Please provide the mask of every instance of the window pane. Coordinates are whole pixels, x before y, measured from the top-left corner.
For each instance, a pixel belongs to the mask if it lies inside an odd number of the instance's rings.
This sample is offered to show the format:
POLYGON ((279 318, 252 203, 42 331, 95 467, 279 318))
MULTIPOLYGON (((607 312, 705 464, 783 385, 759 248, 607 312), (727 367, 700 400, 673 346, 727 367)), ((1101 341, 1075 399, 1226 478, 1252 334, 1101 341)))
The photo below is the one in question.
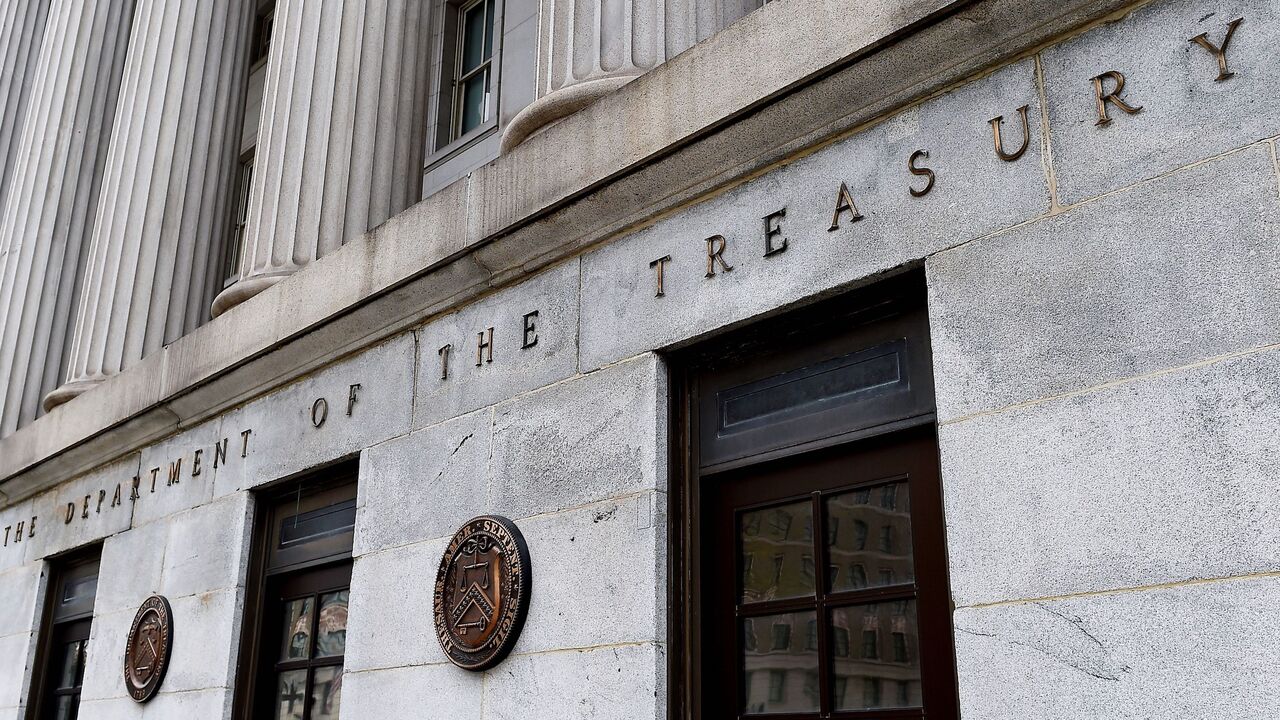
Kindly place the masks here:
POLYGON ((276 698, 276 720, 303 720, 307 696, 306 689, 306 677, 307 673, 305 669, 285 672, 279 675, 278 688, 276 698))
POLYGON ((342 683, 342 666, 331 666, 316 669, 314 679, 314 687, 312 693, 313 702, 311 716, 312 720, 338 720, 342 683))
POLYGON ((344 656, 347 623, 349 590, 321 595, 319 621, 316 643, 316 657, 344 656))
POLYGON ((494 0, 488 0, 485 4, 485 27, 483 51, 483 56, 487 59, 492 56, 492 42, 495 17, 495 5, 494 0))
POLYGON ((467 80, 463 85, 461 97, 461 123, 458 135, 463 135, 482 124, 486 118, 488 98, 488 69, 467 80))
POLYGON ((746 603, 814 595, 815 589, 813 557, 811 505, 807 500, 786 505, 747 512, 741 515, 741 548, 742 598, 746 603))
POLYGON ((77 717, 78 703, 78 698, 71 696, 66 695, 57 697, 54 716, 55 720, 73 720, 77 717))
POLYGON ((882 708, 917 707, 922 705, 921 693, 917 625, 914 599, 835 609, 832 613, 833 645, 836 649, 834 660, 834 703, 837 710, 858 710, 882 708), (856 639, 856 647, 848 648, 848 637, 856 639), (844 656, 839 651, 842 643, 845 649, 844 656))
POLYGON ((285 630, 280 659, 284 660, 305 659, 309 657, 309 644, 312 620, 313 598, 306 598, 288 602, 285 606, 285 630))
POLYGON ((909 497, 907 482, 895 482, 871 490, 863 489, 832 496, 826 502, 828 533, 827 542, 831 566, 838 568, 848 568, 848 572, 836 573, 827 580, 831 592, 838 592, 914 581, 909 497))
POLYGON ((83 675, 83 659, 84 643, 80 641, 74 641, 64 645, 62 652, 61 670, 58 675, 58 682, 57 687, 61 689, 67 689, 79 686, 83 675))
POLYGON ((746 621, 742 624, 744 656, 744 712, 755 714, 786 712, 816 712, 819 708, 818 669, 818 653, 805 642, 808 626, 816 624, 816 612, 804 612, 758 617, 746 621))
POLYGON ((484 46, 487 33, 485 11, 485 3, 482 2, 465 11, 462 26, 462 46, 460 75, 464 75, 482 64, 486 57, 484 46))

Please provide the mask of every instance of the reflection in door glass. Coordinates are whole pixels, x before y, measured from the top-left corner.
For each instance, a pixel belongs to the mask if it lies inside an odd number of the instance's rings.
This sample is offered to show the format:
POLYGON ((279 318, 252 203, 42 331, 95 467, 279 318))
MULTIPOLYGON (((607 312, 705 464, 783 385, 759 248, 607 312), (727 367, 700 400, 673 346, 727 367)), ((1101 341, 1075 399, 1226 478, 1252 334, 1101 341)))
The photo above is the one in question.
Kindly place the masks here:
POLYGON ((831 496, 825 502, 827 529, 827 547, 830 566, 836 569, 845 568, 847 572, 832 572, 827 581, 830 592, 842 592, 880 586, 914 582, 914 576, 909 495, 906 482, 896 482, 880 486, 872 490, 862 489, 831 496))
POLYGON ((859 710, 889 708, 917 707, 922 705, 915 600, 902 600, 840 608, 832 611, 831 624, 835 652, 833 686, 835 708, 839 710, 859 710), (839 652, 843 643, 845 653, 839 652))
POLYGON ((744 713, 812 712, 819 710, 820 694, 818 682, 818 644, 811 639, 811 628, 816 627, 816 612, 807 612, 763 616, 747 619, 742 623, 744 662, 744 713))
POLYGON ((740 529, 742 601, 753 602, 810 596, 815 593, 811 503, 806 500, 795 503, 745 512, 740 515, 740 529))

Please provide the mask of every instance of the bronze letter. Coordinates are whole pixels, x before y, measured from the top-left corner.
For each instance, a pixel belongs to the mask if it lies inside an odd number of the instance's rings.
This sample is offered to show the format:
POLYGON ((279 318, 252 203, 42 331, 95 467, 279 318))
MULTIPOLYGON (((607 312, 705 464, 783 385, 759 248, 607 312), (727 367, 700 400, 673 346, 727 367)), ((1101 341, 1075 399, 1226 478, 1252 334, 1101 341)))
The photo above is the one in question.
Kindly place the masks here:
POLYGON ((316 399, 313 403, 311 410, 311 421, 315 428, 319 428, 324 424, 327 419, 328 407, 326 399, 322 397, 316 399))
POLYGON ((132 480, 131 493, 130 498, 131 502, 136 502, 140 497, 139 489, 140 485, 140 476, 135 476, 132 480))
POLYGON ((788 247, 788 239, 784 236, 780 220, 786 216, 786 211, 785 207, 763 217, 764 233, 764 258, 786 251, 788 247), (780 245, 774 245, 773 238, 783 236, 780 245))
POLYGON ((28 527, 28 538, 34 537, 35 526, 38 516, 32 516, 30 523, 28 527))
POLYGON ((25 523, 25 521, 19 521, 15 527, 14 540, 15 544, 21 542, 23 538, 23 534, 25 523))
POLYGON ((100 490, 98 499, 95 511, 95 514, 100 514, 101 510, 101 506, 106 499, 107 494, 105 490, 100 490))
POLYGON ((154 467, 151 472, 151 487, 150 492, 153 493, 155 492, 156 484, 158 473, 160 469, 159 467, 154 467))
POLYGON ((916 166, 916 161, 921 158, 928 158, 930 154, 925 150, 918 150, 911 155, 908 161, 908 168, 912 175, 927 177, 927 182, 924 188, 918 190, 913 187, 909 188, 910 194, 915 197, 922 197, 931 191, 935 183, 936 177, 934 172, 928 168, 921 168, 916 166))
POLYGON ((1029 147, 1030 137, 1028 115, 1029 105, 1018 108, 1022 130, 1023 141, 1019 149, 1012 153, 1005 152, 1001 129, 1004 116, 999 116, 989 121, 993 132, 995 151, 1000 159, 1007 162, 1013 162, 1019 159, 1029 147))
POLYGON ((1142 106, 1131 106, 1119 97, 1125 86, 1125 78, 1123 74, 1113 70, 1101 74, 1091 79, 1094 86, 1099 118, 1096 125, 1101 126, 1109 124, 1112 119, 1108 116, 1106 103, 1110 102, 1127 114, 1135 114, 1142 110, 1142 106), (1114 89, 1110 91, 1105 91, 1103 79, 1110 79, 1114 84, 1114 89))
POLYGON ((846 185, 843 181, 839 187, 836 204, 831 225, 827 231, 834 231, 840 228, 840 218, 842 213, 847 212, 851 213, 850 218, 851 222, 855 222, 860 220, 864 217, 859 211, 846 185))
POLYGON ((6 526, 4 530, 5 531, 4 546, 8 547, 7 546, 9 541, 9 536, 13 526, 6 526))
POLYGON ((181 457, 175 461, 170 463, 168 471, 168 479, 166 485, 169 486, 180 483, 180 479, 182 459, 181 457))
POLYGON ((522 349, 528 349, 533 347, 537 344, 538 340, 535 320, 539 317, 539 311, 535 310, 525 314, 523 317, 523 332, 522 349))
POLYGON ((226 461, 226 454, 229 442, 229 438, 223 438, 220 443, 215 443, 214 450, 214 461, 213 465, 215 469, 221 465, 219 464, 225 465, 226 461))
POLYGON ((203 452, 203 448, 197 448, 194 452, 192 468, 192 478, 199 476, 201 472, 201 457, 203 452))
POLYGON ((349 394, 346 414, 348 417, 352 416, 354 406, 357 401, 357 390, 361 389, 362 385, 358 383, 349 385, 349 394))
POLYGON ((247 429, 241 432, 242 438, 242 452, 241 457, 244 458, 247 456, 247 448, 249 437, 253 431, 251 429, 247 429))
POLYGON ((1219 72, 1214 81, 1221 82, 1235 75, 1228 68, 1226 52, 1236 30, 1244 18, 1237 18, 1229 23, 1225 37, 1220 47, 1213 45, 1207 38, 1207 33, 1202 33, 1188 41, 1199 45, 1213 54, 1218 62, 1219 72))
POLYGON ((112 501, 111 506, 109 506, 113 508, 122 504, 122 487, 120 483, 118 483, 115 490, 112 501))
POLYGON ((664 297, 664 270, 665 264, 671 261, 671 255, 664 256, 649 263, 651 268, 656 268, 656 273, 657 285, 655 297, 664 297))
POLYGON ((89 515, 88 506, 92 495, 85 495, 83 501, 83 506, 81 515, 81 519, 88 519, 89 515))
POLYGON ((494 328, 490 327, 486 331, 478 333, 479 337, 476 356, 476 367, 480 366, 486 362, 491 363, 493 356, 493 342, 494 328), (487 331, 488 336, 487 341, 485 336, 487 331))
POLYGON ((66 507, 66 511, 64 524, 70 524, 74 518, 75 512, 75 503, 69 502, 66 507))
POLYGON ((448 380, 448 359, 451 348, 451 344, 446 344, 438 350, 439 357, 440 355, 441 371, 440 380, 448 380))
POLYGON ((716 275, 715 266, 717 262, 725 272, 732 271, 733 267, 727 264, 723 257, 723 253, 727 247, 727 241, 725 237, 721 235, 714 235, 706 238, 707 254, 707 270, 704 276, 706 278, 710 278, 716 275))

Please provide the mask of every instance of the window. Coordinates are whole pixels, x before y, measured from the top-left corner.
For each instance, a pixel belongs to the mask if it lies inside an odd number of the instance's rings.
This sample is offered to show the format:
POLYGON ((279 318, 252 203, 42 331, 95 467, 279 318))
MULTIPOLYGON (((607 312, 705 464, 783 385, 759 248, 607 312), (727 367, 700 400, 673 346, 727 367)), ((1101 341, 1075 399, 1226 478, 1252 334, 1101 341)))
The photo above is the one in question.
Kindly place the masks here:
POLYGON ((227 244, 223 266, 222 287, 225 288, 235 283, 239 279, 244 238, 248 222, 250 193, 253 178, 254 162, 253 152, 251 150, 240 164, 237 177, 236 201, 230 237, 227 244))
POLYGON ((56 564, 52 569, 49 595, 39 648, 39 671, 34 678, 32 697, 36 699, 34 717, 40 720, 72 720, 77 719, 98 579, 99 563, 97 548, 56 564))
POLYGON ((675 402, 683 416, 671 426, 688 459, 672 499, 672 531, 678 550, 673 595, 681 604, 674 636, 683 639, 683 652, 671 653, 672 696, 680 719, 786 717, 790 720, 877 717, 959 720, 930 360, 922 276, 904 276, 875 291, 748 328, 719 341, 681 351, 673 358, 675 402), (755 628, 773 627, 773 643, 744 641, 755 628), (762 570, 770 556, 776 559, 772 577, 762 570), (761 572, 743 572, 759 557, 761 572), (791 628, 805 632, 792 643, 791 628))
POLYGON ((442 60, 436 148, 440 149, 485 126, 496 115, 495 32, 497 7, 496 0, 471 0, 463 3, 450 2, 445 4, 442 60))
POLYGON ((241 664, 249 674, 242 677, 236 717, 287 720, 335 720, 339 717, 346 638, 350 579, 352 567, 351 554, 355 517, 355 485, 349 481, 354 470, 348 469, 261 499, 262 513, 256 531, 253 587, 258 612, 246 620, 244 648, 254 662, 241 664))

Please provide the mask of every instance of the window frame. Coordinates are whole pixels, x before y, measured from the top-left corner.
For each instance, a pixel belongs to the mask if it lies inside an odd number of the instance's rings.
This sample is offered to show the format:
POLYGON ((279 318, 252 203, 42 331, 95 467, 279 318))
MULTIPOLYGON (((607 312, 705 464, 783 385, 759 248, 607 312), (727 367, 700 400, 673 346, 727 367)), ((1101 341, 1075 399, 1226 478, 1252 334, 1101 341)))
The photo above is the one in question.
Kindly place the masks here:
POLYGON ((81 667, 80 682, 69 694, 56 686, 54 663, 61 662, 54 648, 71 641, 84 642, 86 658, 96 601, 96 588, 100 575, 101 545, 96 545, 50 560, 47 564, 45 595, 25 716, 27 720, 45 720, 52 717, 53 701, 59 695, 74 694, 78 707, 82 689, 84 667, 81 667), (95 580, 94 597, 61 611, 57 606, 67 581, 87 577, 90 570, 95 580))
POLYGON ((485 0, 446 0, 438 5, 432 20, 432 41, 435 55, 430 80, 432 84, 430 95, 431 128, 427 138, 428 147, 423 165, 424 175, 492 135, 498 130, 501 105, 502 52, 505 9, 505 0, 494 0, 492 49, 488 62, 491 99, 489 116, 479 125, 468 132, 460 135, 453 133, 456 126, 455 110, 459 105, 456 67, 460 66, 462 49, 460 39, 462 29, 461 22, 465 9, 485 0))

